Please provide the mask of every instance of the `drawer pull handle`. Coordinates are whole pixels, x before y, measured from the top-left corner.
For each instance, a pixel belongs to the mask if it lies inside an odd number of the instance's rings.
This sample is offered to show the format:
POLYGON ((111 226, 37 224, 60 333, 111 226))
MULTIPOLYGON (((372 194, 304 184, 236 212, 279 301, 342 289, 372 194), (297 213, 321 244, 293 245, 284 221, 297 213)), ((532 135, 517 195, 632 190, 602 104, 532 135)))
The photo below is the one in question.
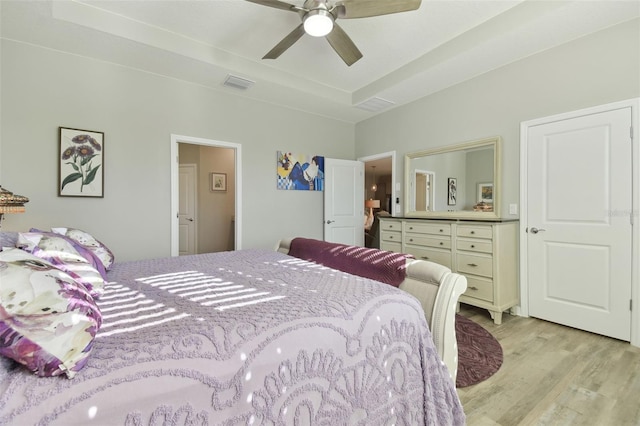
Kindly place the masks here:
POLYGON ((470 234, 475 234, 475 231, 470 231, 470 234))
POLYGON ((442 246, 442 245, 445 243, 441 242, 438 244, 442 246))
POLYGON ((478 265, 473 263, 468 263, 468 266, 475 267, 479 266, 478 265))
POLYGON ((389 236, 389 239, 393 239, 394 237, 393 236, 389 236))
POLYGON ((440 229, 439 232, 444 232, 444 230, 442 229, 440 229))
POLYGON ((425 256, 421 256, 421 259, 428 260, 429 260, 429 257, 425 256))
POLYGON ((410 230, 414 230, 413 229, 412 225, 411 227, 409 227, 410 230))
POLYGON ((474 246, 473 244, 469 247, 474 248, 475 248, 475 244, 474 246))
POLYGON ((478 289, 477 287, 473 286, 469 287, 470 291, 471 290, 477 291, 478 289))
POLYGON ((411 238, 408 240, 411 242, 413 242, 413 239, 411 238))

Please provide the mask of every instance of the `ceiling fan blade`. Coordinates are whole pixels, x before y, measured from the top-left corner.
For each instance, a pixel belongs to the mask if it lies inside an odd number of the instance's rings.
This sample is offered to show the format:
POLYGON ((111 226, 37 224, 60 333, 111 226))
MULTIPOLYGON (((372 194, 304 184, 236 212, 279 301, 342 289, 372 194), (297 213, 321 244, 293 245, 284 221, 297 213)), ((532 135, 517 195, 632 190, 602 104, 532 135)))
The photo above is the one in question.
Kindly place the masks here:
POLYGON ((421 4, 421 0, 342 0, 336 2, 336 6, 337 16, 344 19, 369 17, 415 10, 419 8, 421 4))
POLYGON ((266 6, 270 7, 284 10, 288 10, 296 12, 301 9, 297 6, 276 0, 245 0, 247 1, 266 6))
POLYGON ((362 54, 342 28, 335 23, 333 29, 326 37, 326 38, 332 47, 349 67, 350 66, 364 56, 362 54))
POLYGON ((274 59, 278 58, 281 54, 289 48, 298 40, 305 34, 303 24, 301 24, 297 27, 282 40, 261 59, 274 59))

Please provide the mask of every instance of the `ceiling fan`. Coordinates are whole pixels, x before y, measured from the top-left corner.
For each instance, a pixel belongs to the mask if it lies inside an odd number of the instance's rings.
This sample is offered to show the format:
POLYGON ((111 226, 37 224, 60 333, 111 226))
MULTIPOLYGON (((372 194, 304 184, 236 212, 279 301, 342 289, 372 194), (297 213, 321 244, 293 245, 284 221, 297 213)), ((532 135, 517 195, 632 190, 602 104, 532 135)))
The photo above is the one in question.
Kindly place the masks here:
POLYGON ((306 33, 318 37, 324 36, 332 47, 349 67, 361 58, 362 54, 341 27, 335 22, 338 18, 343 19, 362 18, 415 10, 420 7, 421 0, 340 0, 336 1, 324 0, 305 0, 303 7, 277 0, 246 0, 251 2, 266 6, 298 13, 303 22, 290 33, 262 58, 265 59, 276 59, 306 33))

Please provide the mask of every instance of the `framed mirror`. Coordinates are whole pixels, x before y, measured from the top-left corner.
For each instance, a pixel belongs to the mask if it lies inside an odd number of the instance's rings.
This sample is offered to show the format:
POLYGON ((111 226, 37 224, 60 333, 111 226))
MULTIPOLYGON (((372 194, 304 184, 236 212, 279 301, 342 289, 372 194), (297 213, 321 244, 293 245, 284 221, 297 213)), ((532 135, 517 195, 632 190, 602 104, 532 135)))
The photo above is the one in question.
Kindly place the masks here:
POLYGON ((500 218, 501 146, 501 137, 493 137, 460 144, 410 153, 405 155, 405 216, 411 217, 451 218, 487 220, 500 218))

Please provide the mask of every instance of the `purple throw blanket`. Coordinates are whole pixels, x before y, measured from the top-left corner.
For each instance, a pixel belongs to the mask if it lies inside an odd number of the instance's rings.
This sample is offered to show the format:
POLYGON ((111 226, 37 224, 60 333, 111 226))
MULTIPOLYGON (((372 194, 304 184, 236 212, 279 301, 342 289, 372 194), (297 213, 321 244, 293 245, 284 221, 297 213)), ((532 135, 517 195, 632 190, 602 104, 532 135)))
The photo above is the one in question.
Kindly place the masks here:
POLYGON ((373 248, 367 248, 334 243, 304 238, 294 238, 291 243, 289 255, 305 260, 311 261, 344 272, 379 281, 398 287, 405 278, 407 258, 414 258, 410 255, 384 251, 373 248))

